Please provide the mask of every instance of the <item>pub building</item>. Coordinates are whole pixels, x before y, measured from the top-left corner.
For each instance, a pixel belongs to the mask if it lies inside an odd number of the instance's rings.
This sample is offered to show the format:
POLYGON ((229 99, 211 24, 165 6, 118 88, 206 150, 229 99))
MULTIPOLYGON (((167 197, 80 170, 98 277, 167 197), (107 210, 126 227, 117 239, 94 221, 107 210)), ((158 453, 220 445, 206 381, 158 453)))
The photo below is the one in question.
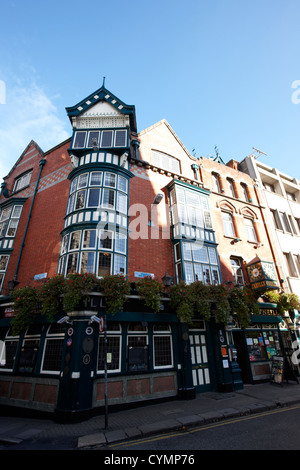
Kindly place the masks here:
MULTIPOLYGON (((202 179, 201 161, 189 153, 167 121, 163 120, 137 133, 135 106, 126 104, 108 90, 103 86, 75 105, 66 109, 72 128, 72 137, 45 152, 32 140, 1 184, 0 212, 0 406, 46 412, 63 420, 89 416, 96 412, 104 412, 106 385, 110 406, 134 405, 138 402, 178 398, 193 399, 196 393, 217 390, 223 392, 241 389, 244 384, 269 379, 271 356, 284 352, 290 341, 290 331, 285 320, 277 315, 275 306, 261 303, 261 314, 251 318, 251 328, 241 329, 234 316, 228 325, 217 323, 214 316, 207 322, 196 315, 190 323, 180 321, 170 303, 168 287, 181 281, 218 285, 224 283, 218 238, 221 228, 212 215, 212 187, 202 179), (65 277, 73 273, 93 273, 100 279, 108 275, 123 275, 131 284, 131 290, 122 309, 113 315, 108 313, 105 299, 99 292, 91 292, 85 305, 71 312, 65 312, 63 302, 59 306, 53 321, 35 312, 33 324, 14 334, 10 325, 15 314, 11 291, 27 286, 38 287, 58 274, 65 277), (158 313, 154 313, 137 293, 135 283, 145 276, 161 281, 164 290, 158 313)), ((271 255, 266 262, 247 263, 252 289, 275 288, 278 282, 271 255)), ((249 187, 253 182, 250 177, 230 168, 231 173, 247 180, 249 187)), ((250 217, 259 207, 259 203, 251 201, 250 217)))

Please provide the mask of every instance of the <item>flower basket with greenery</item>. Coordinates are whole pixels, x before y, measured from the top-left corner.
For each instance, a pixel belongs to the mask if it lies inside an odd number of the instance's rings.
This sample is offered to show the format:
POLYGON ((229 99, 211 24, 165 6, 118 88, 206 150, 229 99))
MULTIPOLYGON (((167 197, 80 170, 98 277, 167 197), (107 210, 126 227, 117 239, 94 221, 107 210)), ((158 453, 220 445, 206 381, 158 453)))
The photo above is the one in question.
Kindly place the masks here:
POLYGON ((228 299, 228 289, 224 285, 221 284, 217 285, 211 285, 209 291, 209 296, 215 305, 215 311, 216 319, 217 323, 221 323, 225 325, 228 323, 231 311, 230 306, 228 299))
POLYGON ((211 303, 209 299, 209 286, 208 286, 203 283, 199 281, 197 281, 191 284, 191 288, 193 291, 193 295, 195 308, 196 312, 200 315, 201 318, 207 321, 210 319, 211 311, 211 303))
POLYGON ((17 289, 12 292, 12 297, 14 304, 15 315, 12 319, 11 324, 13 335, 17 335, 24 330, 34 323, 34 321, 38 313, 39 302, 38 297, 38 290, 31 286, 26 286, 17 289))
POLYGON ((277 304, 277 308, 279 313, 283 314, 284 312, 296 309, 300 309, 300 301, 299 297, 295 294, 291 293, 284 293, 284 292, 279 295, 279 300, 277 304))
POLYGON ((251 285, 245 285, 243 288, 245 296, 245 300, 249 310, 250 315, 251 314, 258 315, 260 314, 260 310, 258 302, 258 294, 254 292, 250 286, 251 285))
POLYGON ((171 307, 174 308, 179 319, 183 322, 190 323, 194 315, 194 300, 193 289, 191 285, 187 285, 185 281, 182 281, 177 284, 170 287, 170 293, 171 307))
POLYGON ((66 313, 85 308, 87 302, 89 298, 89 294, 94 291, 99 291, 100 285, 100 281, 94 274, 88 273, 82 274, 74 273, 67 276, 64 291, 64 309, 66 313))
POLYGON ((276 290, 268 290, 270 291, 265 291, 262 295, 263 300, 268 303, 278 304, 277 303, 279 302, 280 295, 278 291, 276 290))
POLYGON ((237 316, 238 321, 241 328, 246 328, 249 326, 250 322, 249 308, 248 303, 246 290, 244 289, 234 287, 234 288, 229 289, 228 294, 228 300, 233 314, 237 316))
POLYGON ((66 290, 66 279, 61 275, 57 275, 52 278, 50 278, 42 285, 38 291, 38 300, 42 303, 41 312, 42 315, 46 315, 50 321, 53 321, 54 317, 58 312, 60 310, 60 306, 62 302, 62 297, 66 290))
POLYGON ((129 295, 130 291, 130 284, 127 280, 123 275, 105 275, 100 281, 101 291, 105 298, 107 306, 107 314, 114 314, 117 312, 122 310, 124 304, 127 300, 127 296, 129 295))
POLYGON ((161 299, 163 292, 163 287, 161 283, 157 280, 149 276, 147 276, 136 282, 136 288, 139 295, 144 299, 146 306, 152 309, 156 313, 158 313, 160 309, 161 299))

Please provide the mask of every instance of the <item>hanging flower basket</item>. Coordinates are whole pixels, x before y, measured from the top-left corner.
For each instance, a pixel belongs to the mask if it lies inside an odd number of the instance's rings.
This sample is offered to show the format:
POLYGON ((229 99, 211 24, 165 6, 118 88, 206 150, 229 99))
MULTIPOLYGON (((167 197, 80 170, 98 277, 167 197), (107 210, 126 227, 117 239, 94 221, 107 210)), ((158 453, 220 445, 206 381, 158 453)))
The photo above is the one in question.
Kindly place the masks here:
POLYGON ((195 309, 198 314, 202 319, 207 321, 210 319, 211 311, 211 303, 209 297, 209 287, 203 283, 198 281, 191 284, 192 293, 195 307, 195 309))
POLYGON ((105 298, 107 306, 107 314, 114 314, 123 309, 123 304, 127 301, 127 297, 130 292, 130 284, 127 280, 123 275, 107 275, 100 280, 100 285, 101 291, 105 298))
POLYGON ((62 304, 62 297, 66 290, 66 279, 61 275, 57 275, 52 278, 49 278, 39 289, 37 293, 38 300, 41 304, 41 314, 47 316, 50 321, 53 321, 54 317, 60 309, 62 304))
POLYGON ((38 290, 31 286, 25 286, 17 289, 12 292, 12 298, 14 302, 14 307, 15 315, 12 319, 11 323, 12 331, 13 335, 18 335, 22 331, 26 329, 33 324, 39 312, 38 309, 39 305, 38 294, 38 290))
POLYGON ((146 306, 152 309, 154 313, 158 313, 160 309, 161 299, 163 292, 163 288, 161 283, 155 279, 149 276, 147 276, 139 280, 136 284, 136 289, 138 293, 144 300, 146 306))
POLYGON ((171 286, 170 291, 171 307, 175 309, 178 318, 183 322, 190 323, 194 315, 194 298, 193 291, 191 285, 187 285, 185 281, 181 281, 181 282, 175 285, 171 286))
POLYGON ((100 287, 100 282, 98 278, 93 274, 89 273, 81 274, 75 273, 67 276, 65 280, 65 285, 63 293, 63 297, 64 311, 67 313, 71 312, 75 310, 81 310, 85 308, 86 304, 90 297, 90 293, 94 291, 99 291, 100 287))
POLYGON ((229 321, 231 310, 230 305, 228 299, 228 289, 224 285, 220 284, 221 285, 213 285, 209 286, 209 296, 215 307, 214 311, 217 323, 220 323, 226 325, 229 321))

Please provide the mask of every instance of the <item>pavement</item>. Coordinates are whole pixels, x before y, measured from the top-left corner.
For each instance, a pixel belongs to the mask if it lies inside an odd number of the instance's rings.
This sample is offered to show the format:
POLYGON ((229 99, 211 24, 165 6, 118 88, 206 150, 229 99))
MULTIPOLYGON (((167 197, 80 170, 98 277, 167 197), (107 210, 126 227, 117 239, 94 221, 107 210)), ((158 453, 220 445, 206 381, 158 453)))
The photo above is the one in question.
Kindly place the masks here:
POLYGON ((99 415, 78 423, 58 423, 50 419, 39 419, 32 417, 0 416, 0 450, 45 449, 87 450, 100 448, 108 449, 111 444, 122 441, 129 440, 176 430, 187 430, 193 426, 199 426, 214 422, 238 417, 283 407, 289 407, 296 404, 300 404, 300 383, 289 381, 281 385, 268 383, 252 385, 245 385, 242 390, 226 393, 210 392, 197 394, 195 399, 189 400, 173 399, 164 403, 143 404, 133 408, 120 410, 110 409, 108 401, 107 427, 105 423, 105 415, 99 415))

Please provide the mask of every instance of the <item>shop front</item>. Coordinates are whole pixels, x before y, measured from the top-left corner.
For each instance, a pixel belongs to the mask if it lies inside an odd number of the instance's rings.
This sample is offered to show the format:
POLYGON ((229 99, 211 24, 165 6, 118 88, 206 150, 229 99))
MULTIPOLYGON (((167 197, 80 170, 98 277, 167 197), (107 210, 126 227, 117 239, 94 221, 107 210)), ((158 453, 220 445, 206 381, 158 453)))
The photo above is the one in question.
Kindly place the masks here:
MULTIPOLYGON (((244 330, 237 328, 233 329, 233 333, 234 343, 237 349, 237 360, 241 369, 241 375, 243 383, 250 384, 269 381, 272 361, 273 356, 285 356, 285 336, 288 336, 288 331, 281 317, 276 314, 276 310, 272 310, 272 314, 264 314, 265 309, 261 308, 261 315, 252 315, 250 327, 244 330)), ((271 313, 270 308, 267 313, 271 313)))

